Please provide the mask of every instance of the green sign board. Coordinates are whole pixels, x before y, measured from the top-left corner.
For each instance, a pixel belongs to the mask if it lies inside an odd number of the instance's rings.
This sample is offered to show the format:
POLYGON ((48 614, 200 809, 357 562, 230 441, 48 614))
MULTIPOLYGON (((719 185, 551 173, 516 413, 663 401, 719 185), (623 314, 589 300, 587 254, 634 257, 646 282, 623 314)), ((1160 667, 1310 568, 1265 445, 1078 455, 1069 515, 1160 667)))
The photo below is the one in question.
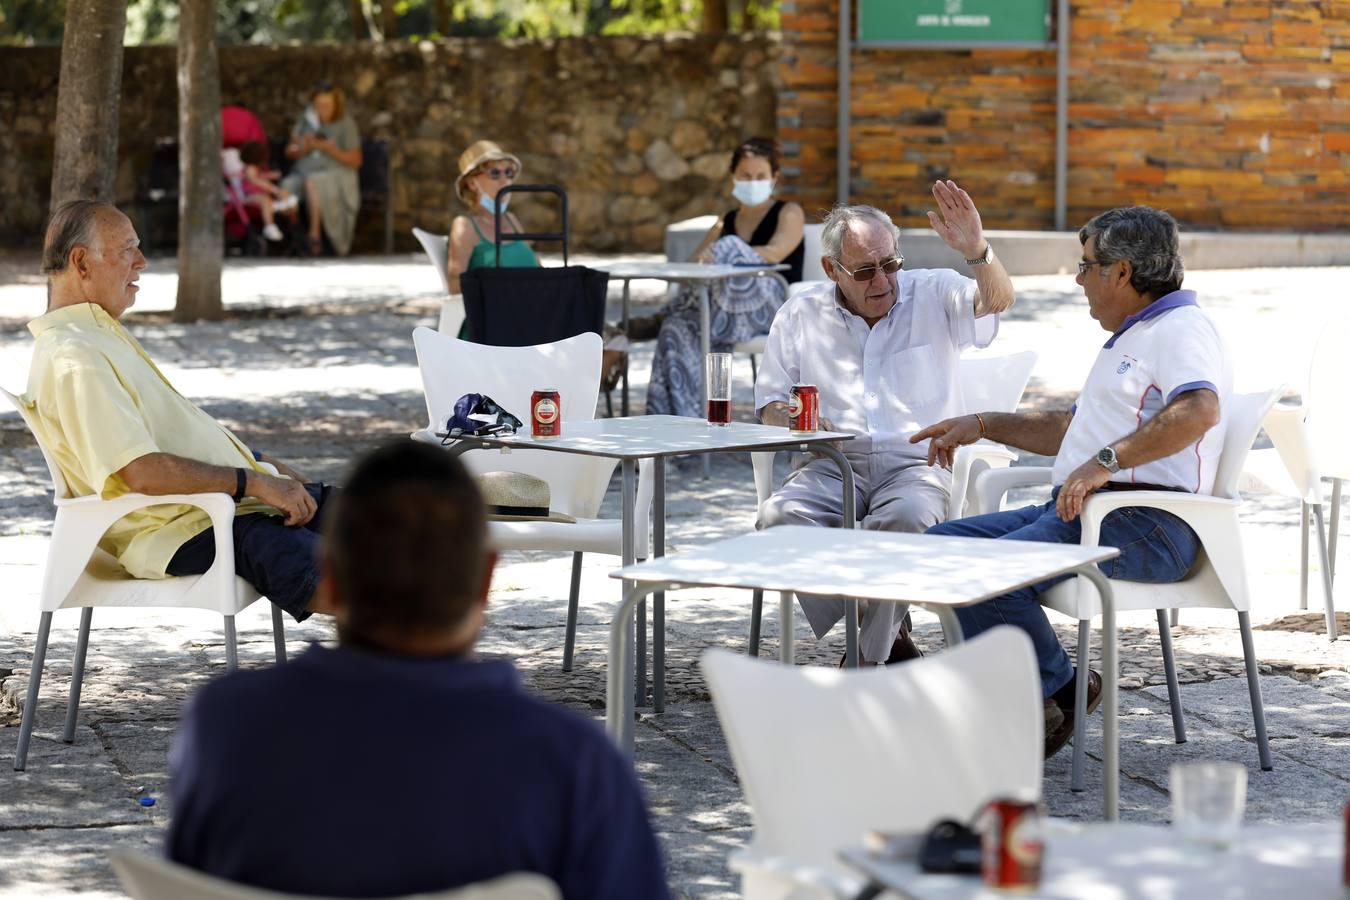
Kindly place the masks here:
POLYGON ((1021 45, 1044 45, 1050 42, 1049 0, 857 0, 859 39, 863 43, 876 42, 902 44, 947 45, 954 47, 1004 44, 1021 45))

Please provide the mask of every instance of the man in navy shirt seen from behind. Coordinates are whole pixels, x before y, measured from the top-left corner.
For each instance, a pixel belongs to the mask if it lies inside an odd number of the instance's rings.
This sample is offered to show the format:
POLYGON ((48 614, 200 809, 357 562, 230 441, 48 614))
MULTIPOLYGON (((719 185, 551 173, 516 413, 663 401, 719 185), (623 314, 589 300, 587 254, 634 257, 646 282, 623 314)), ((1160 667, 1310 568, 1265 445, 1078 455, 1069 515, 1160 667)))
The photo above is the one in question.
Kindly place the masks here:
POLYGON ((631 765, 592 721, 528 695, 509 661, 476 659, 472 651, 484 622, 495 555, 488 546, 484 503, 463 465, 438 448, 401 441, 377 450, 357 465, 336 500, 321 552, 322 579, 314 603, 336 618, 338 646, 314 645, 289 664, 227 675, 203 687, 185 711, 171 755, 174 809, 167 850, 173 860, 221 878, 282 892, 349 897, 374 897, 437 891, 514 872, 536 872, 555 880, 566 898, 667 898, 663 864, 631 765))

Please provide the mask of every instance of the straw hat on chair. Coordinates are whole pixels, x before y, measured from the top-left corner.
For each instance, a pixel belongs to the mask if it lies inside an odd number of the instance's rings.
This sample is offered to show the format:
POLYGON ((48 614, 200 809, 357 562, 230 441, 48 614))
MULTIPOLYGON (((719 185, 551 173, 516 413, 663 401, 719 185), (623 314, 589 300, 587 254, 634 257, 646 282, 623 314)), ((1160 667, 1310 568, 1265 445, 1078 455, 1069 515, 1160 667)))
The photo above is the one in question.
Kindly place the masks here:
POLYGON ((489 518, 498 521, 546 521, 568 523, 576 523, 575 517, 550 510, 551 495, 547 482, 532 475, 508 471, 495 471, 478 476, 476 480, 484 501, 488 508, 489 518))

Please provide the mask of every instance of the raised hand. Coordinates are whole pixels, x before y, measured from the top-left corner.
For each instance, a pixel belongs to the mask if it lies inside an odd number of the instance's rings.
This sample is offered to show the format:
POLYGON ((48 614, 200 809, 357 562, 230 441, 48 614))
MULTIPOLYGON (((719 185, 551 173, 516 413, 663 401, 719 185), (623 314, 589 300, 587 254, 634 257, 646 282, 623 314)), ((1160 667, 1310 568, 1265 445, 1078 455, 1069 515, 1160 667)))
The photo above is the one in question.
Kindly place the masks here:
POLYGON ((933 185, 932 194, 938 205, 938 212, 928 211, 931 226, 947 245, 969 259, 974 258, 984 252, 985 244, 979 212, 968 194, 953 181, 938 181, 933 185))

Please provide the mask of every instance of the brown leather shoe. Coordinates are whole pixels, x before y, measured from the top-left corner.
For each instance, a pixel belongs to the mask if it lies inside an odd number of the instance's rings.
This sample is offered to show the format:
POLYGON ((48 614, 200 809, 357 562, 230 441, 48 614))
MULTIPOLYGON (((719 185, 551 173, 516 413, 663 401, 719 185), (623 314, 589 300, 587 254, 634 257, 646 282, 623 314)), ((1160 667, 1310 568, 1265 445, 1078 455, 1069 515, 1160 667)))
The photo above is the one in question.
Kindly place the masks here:
POLYGON ((906 613, 901 625, 898 635, 885 662, 886 665, 890 665, 915 660, 923 657, 923 652, 913 641, 910 635, 912 623, 909 613, 906 613))
MULTIPOLYGON (((1051 697, 1044 700, 1044 758, 1048 759, 1061 749, 1068 737, 1060 738, 1064 733, 1065 714, 1051 697)), ((1072 734, 1071 727, 1067 733, 1072 734)))
MULTIPOLYGON (((1046 700, 1047 704, 1045 742, 1045 755, 1047 759, 1069 742, 1073 735, 1075 718, 1071 693, 1067 705, 1062 705, 1053 697, 1046 700), (1062 721, 1058 729, 1052 732, 1049 727, 1050 715, 1048 708, 1052 704, 1061 711, 1062 721)), ((1099 673, 1089 669, 1088 678, 1086 713, 1091 715, 1100 705, 1102 690, 1102 681, 1099 673)))

